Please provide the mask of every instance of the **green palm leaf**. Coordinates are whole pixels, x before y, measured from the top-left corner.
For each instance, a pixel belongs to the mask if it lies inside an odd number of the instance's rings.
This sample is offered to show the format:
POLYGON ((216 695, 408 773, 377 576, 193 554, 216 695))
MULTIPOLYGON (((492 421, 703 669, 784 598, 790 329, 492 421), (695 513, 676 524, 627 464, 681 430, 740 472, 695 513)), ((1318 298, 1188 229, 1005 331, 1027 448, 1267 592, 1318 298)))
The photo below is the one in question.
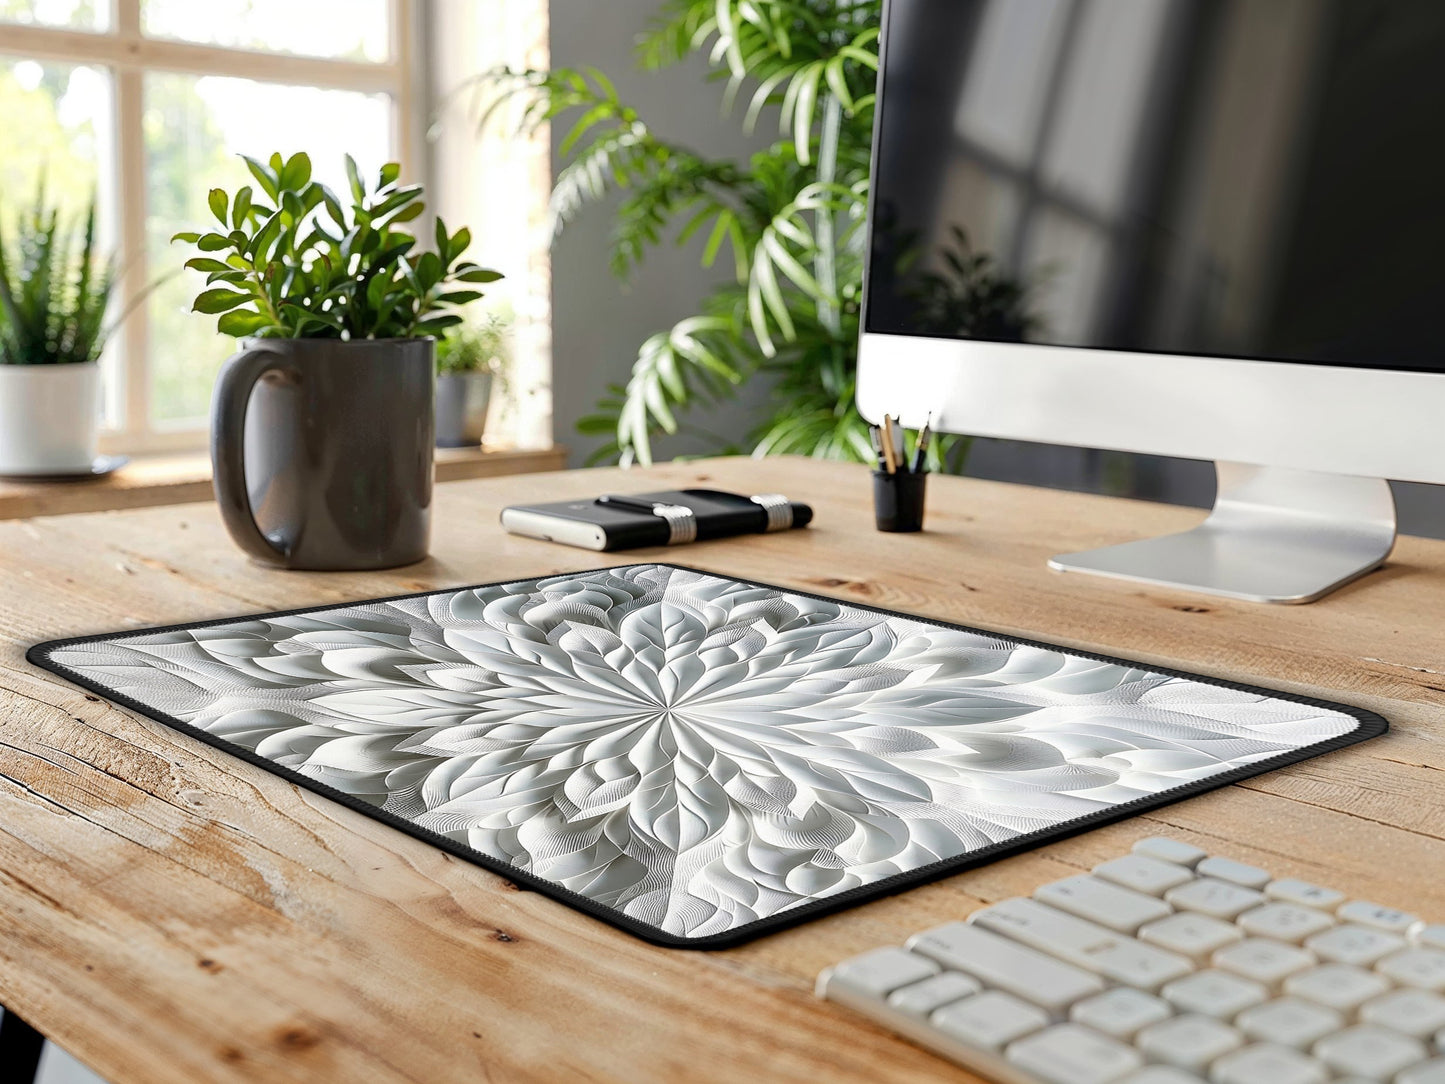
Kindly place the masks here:
MULTIPOLYGON (((872 461, 866 426, 853 404, 881 0, 663 0, 658 15, 638 44, 638 66, 653 71, 702 53, 721 80, 724 112, 743 101, 741 122, 748 131, 773 116, 778 140, 743 162, 712 159, 656 135, 598 71, 490 71, 470 87, 484 96, 478 124, 494 123, 509 111, 525 127, 543 122, 568 122, 561 148, 568 160, 558 176, 551 207, 559 230, 605 194, 621 192, 613 238, 612 270, 624 277, 655 247, 670 240, 697 247, 701 262, 710 267, 729 248, 736 280, 715 289, 701 311, 642 343, 626 387, 613 387, 578 427, 585 435, 607 438, 589 461, 652 462, 656 438, 686 429, 688 411, 729 396, 754 377, 772 381, 772 416, 752 436, 756 454, 799 454, 872 461)), ((939 440, 934 449, 951 450, 957 466, 967 442, 939 440)))

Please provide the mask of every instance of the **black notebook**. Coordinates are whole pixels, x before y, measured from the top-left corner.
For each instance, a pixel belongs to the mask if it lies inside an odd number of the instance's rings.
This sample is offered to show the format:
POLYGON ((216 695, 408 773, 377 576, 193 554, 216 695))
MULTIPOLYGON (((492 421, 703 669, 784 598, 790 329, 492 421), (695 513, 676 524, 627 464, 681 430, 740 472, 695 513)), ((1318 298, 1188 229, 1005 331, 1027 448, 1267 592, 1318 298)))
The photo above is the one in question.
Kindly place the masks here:
MULTIPOLYGON (((705 540, 780 529, 779 514, 752 497, 713 489, 688 489, 592 499, 507 507, 500 516, 503 527, 512 533, 600 551, 609 551, 674 544, 678 541, 705 540), (660 513, 643 509, 643 505, 663 506, 691 512, 690 536, 679 539, 675 521, 660 513)), ((812 519, 812 508, 806 504, 788 501, 781 521, 794 528, 806 526, 812 519)))

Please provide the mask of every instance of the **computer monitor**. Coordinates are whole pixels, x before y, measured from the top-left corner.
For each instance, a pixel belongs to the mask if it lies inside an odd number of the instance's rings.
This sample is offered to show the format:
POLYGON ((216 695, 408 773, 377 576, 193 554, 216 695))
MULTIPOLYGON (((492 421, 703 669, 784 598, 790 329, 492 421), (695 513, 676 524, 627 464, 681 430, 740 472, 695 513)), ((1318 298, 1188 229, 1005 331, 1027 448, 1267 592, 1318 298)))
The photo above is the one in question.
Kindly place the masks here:
POLYGON ((1214 512, 1194 531, 1055 558, 1051 566, 1262 601, 1309 601, 1383 563, 1395 541, 1394 505, 1386 479, 1445 482, 1445 0, 887 0, 883 21, 858 404, 870 421, 890 414, 952 432, 1216 460, 1220 485, 1214 512))

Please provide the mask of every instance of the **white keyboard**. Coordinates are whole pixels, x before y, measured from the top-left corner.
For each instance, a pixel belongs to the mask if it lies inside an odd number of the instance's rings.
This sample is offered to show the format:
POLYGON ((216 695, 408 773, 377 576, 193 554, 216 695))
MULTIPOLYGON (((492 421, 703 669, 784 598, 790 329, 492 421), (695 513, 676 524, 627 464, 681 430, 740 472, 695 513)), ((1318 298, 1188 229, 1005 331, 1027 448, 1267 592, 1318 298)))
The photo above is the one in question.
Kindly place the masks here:
POLYGON ((1153 837, 1089 873, 1044 885, 1030 898, 1007 899, 958 921, 913 935, 903 947, 881 947, 823 970, 817 981, 818 996, 835 1001, 980 1074, 1010 1084, 1343 1084, 1369 1080, 1408 1084, 1445 1084, 1445 925, 1430 925, 1407 913, 1220 857, 1175 840, 1153 837))

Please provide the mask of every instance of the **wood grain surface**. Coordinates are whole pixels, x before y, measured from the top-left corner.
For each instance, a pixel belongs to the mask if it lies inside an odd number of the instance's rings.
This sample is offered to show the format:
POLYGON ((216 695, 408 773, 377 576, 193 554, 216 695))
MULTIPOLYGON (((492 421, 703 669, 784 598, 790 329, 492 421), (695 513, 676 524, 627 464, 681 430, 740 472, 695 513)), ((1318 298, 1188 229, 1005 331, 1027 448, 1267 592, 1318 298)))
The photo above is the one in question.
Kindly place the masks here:
MULTIPOLYGON (((0 520, 71 513, 172 505, 212 499, 211 464, 205 452, 138 457, 112 474, 98 478, 59 482, 40 482, 0 478, 0 520)), ((566 464, 567 450, 560 446, 538 449, 491 447, 436 449, 435 477, 442 481, 561 470, 566 464)))
POLYGON ((962 479, 931 478, 927 533, 904 537, 873 532, 865 470, 803 460, 728 459, 629 472, 577 472, 449 483, 438 488, 433 557, 407 569, 371 574, 295 574, 250 564, 227 540, 210 503, 0 523, 0 999, 115 1084, 214 1081, 835 1081, 972 1080, 967 1074, 812 996, 812 978, 826 964, 1098 863, 1146 835, 1167 832, 1211 850, 1445 920, 1445 543, 1404 538, 1388 567, 1309 607, 1262 607, 1047 571, 1048 555, 1191 526, 1199 512, 962 479), (1333 698, 1378 711, 1394 724, 1388 736, 726 951, 703 953, 657 948, 60 681, 23 661, 24 648, 41 640, 647 560, 651 557, 1234 679, 1333 698), (671 549, 602 555, 504 535, 496 521, 503 504, 700 483, 749 492, 780 491, 817 507, 810 529, 671 549))

